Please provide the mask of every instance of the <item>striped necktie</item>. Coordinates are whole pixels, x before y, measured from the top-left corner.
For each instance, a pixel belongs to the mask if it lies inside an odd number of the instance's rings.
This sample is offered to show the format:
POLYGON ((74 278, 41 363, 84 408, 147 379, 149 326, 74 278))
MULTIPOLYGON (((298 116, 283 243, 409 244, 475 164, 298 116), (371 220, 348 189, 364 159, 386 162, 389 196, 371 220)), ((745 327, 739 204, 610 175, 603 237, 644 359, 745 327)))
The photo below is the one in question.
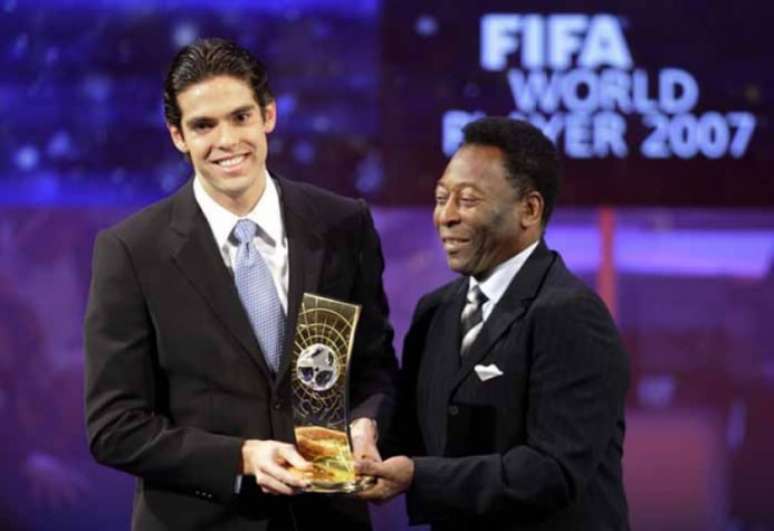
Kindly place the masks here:
POLYGON ((467 296, 467 302, 463 310, 461 317, 461 334, 462 340, 460 350, 461 356, 465 356, 468 350, 475 340, 483 324, 483 313, 482 309, 483 305, 488 299, 485 294, 481 291, 478 285, 475 285, 469 289, 467 296))

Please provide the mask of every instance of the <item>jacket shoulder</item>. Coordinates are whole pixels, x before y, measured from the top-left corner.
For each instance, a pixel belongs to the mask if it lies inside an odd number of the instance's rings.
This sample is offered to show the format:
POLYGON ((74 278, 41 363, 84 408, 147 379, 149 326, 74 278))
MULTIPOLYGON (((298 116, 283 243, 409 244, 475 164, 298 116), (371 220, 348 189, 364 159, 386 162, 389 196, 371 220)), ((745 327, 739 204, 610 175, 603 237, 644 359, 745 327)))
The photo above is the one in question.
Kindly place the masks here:
POLYGON ((131 248, 142 244, 157 241, 162 229, 170 226, 172 207, 173 195, 160 200, 147 206, 100 232, 101 237, 109 235, 120 240, 131 248))
POLYGON ((533 303, 533 310, 552 315, 565 312, 582 311, 609 316, 606 305, 595 291, 566 267, 561 259, 552 267, 540 292, 533 303))
POLYGON ((323 212, 332 216, 338 215, 347 216, 366 209, 365 201, 361 199, 350 198, 312 184, 283 178, 279 178, 279 183, 282 193, 286 193, 296 201, 303 201, 320 212, 323 212))
POLYGON ((413 321, 420 320, 425 315, 432 313, 449 297, 453 295, 460 287, 461 283, 465 282, 464 278, 458 278, 447 283, 421 296, 417 303, 414 314, 413 321))

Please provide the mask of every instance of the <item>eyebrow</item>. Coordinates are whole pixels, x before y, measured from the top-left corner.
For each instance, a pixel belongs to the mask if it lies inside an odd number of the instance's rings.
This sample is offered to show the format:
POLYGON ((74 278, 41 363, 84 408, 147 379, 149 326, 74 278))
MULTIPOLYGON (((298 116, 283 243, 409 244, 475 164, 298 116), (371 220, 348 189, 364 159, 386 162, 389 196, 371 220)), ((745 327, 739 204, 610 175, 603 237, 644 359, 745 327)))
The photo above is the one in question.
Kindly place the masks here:
POLYGON ((246 112, 254 110, 256 106, 255 104, 249 104, 251 105, 247 105, 241 106, 237 108, 229 113, 229 116, 233 116, 246 112))
MULTIPOLYGON (((195 116, 185 121, 185 123, 189 128, 194 126, 194 125, 210 123, 217 121, 217 118, 206 116, 195 116)), ((247 104, 239 107, 227 113, 227 117, 232 117, 237 115, 241 113, 252 111, 256 108, 256 104, 247 104)))
POLYGON ((458 183, 454 185, 450 185, 437 181, 435 188, 437 189, 441 187, 449 191, 463 191, 469 189, 481 193, 481 189, 473 182, 466 182, 458 183))
POLYGON ((196 117, 193 117, 185 121, 185 123, 190 129, 196 125, 212 123, 216 121, 216 119, 210 117, 204 116, 200 116, 196 117))

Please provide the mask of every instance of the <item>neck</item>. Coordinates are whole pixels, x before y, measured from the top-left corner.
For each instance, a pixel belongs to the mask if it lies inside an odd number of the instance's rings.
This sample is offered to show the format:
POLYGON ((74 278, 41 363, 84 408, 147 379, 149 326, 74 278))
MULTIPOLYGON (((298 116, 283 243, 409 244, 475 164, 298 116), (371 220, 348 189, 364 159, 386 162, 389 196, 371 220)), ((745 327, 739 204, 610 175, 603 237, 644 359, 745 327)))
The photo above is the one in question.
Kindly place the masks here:
POLYGON ((255 206, 263 193, 263 188, 258 194, 242 195, 234 197, 226 195, 219 197, 215 197, 215 200, 223 207, 240 218, 248 214, 255 206))
POLYGON ((522 252, 535 243, 540 239, 541 234, 538 234, 537 236, 520 240, 517 245, 507 251, 495 261, 494 265, 485 271, 471 274, 478 282, 482 282, 486 280, 497 267, 522 252))
POLYGON ((200 179, 201 184, 208 195, 221 206, 238 217, 242 217, 249 213, 255 206, 262 196, 266 188, 266 184, 265 179, 257 180, 254 185, 244 190, 238 190, 231 193, 227 191, 214 189, 205 179, 200 179))

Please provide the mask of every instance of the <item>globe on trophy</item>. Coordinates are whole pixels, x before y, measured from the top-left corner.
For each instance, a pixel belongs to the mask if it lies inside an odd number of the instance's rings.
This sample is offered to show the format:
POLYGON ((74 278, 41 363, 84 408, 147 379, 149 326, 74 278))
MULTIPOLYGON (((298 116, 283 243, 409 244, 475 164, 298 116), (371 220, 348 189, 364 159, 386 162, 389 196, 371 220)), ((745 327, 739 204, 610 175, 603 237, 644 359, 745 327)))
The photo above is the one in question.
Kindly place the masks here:
POLYGON ((290 470, 310 481, 308 492, 353 493, 373 483, 373 478, 356 475, 349 431, 348 382, 348 368, 361 306, 305 293, 299 310, 291 360, 291 384, 293 399, 294 432, 299 453, 313 465, 311 471, 290 470))

